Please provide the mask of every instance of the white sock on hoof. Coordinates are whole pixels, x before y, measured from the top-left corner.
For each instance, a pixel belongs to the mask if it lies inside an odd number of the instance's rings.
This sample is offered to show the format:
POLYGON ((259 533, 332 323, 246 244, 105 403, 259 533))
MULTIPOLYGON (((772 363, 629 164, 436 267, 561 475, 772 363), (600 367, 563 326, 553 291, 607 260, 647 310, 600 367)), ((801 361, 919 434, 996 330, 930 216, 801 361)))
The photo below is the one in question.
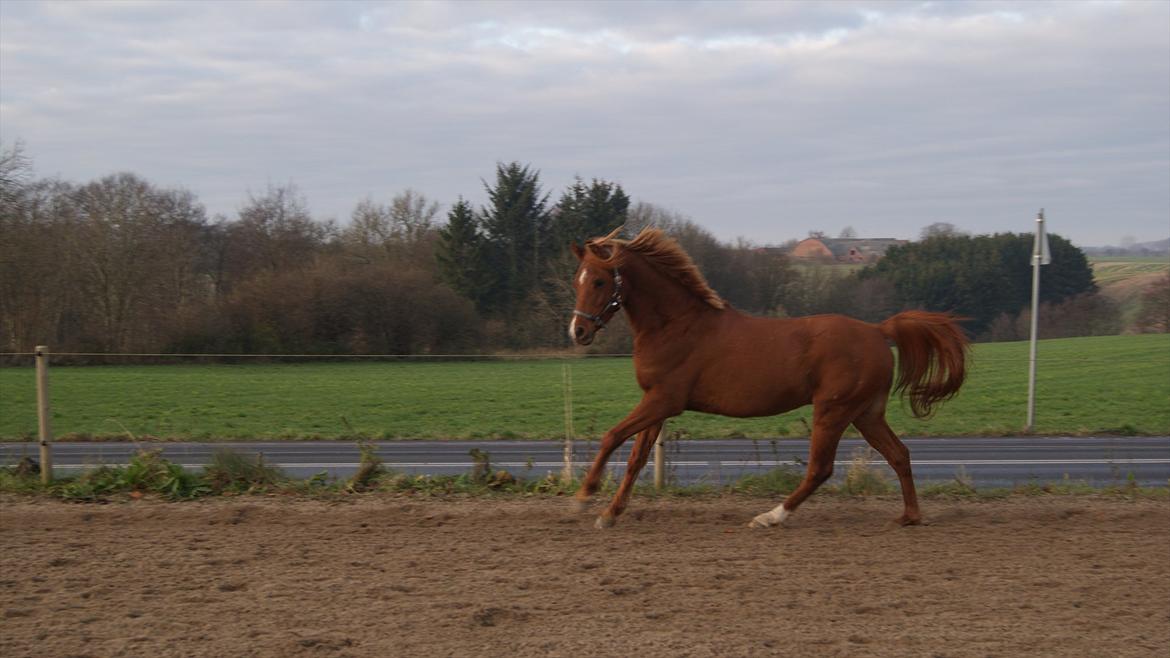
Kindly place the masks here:
POLYGON ((792 513, 787 510, 780 504, 771 511, 756 516, 751 523, 751 527, 768 527, 782 524, 792 513))

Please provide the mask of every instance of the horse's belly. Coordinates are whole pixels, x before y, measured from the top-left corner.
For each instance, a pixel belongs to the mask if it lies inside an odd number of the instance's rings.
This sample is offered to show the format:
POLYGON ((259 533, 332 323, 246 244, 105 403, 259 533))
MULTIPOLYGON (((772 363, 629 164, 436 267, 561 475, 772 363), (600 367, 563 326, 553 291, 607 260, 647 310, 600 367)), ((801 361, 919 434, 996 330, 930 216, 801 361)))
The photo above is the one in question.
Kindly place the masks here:
POLYGON ((694 388, 687 408, 697 411, 736 417, 748 417, 769 416, 792 410, 811 403, 811 393, 804 385, 791 385, 785 386, 775 382, 753 382, 742 377, 727 377, 694 388))

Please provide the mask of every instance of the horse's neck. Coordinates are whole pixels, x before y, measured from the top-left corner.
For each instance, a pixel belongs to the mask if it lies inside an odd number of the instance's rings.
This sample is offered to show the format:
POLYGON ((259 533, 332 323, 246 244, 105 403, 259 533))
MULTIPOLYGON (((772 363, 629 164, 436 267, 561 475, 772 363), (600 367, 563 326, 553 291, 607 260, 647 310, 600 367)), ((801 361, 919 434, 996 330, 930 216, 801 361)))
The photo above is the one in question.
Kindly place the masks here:
POLYGON ((705 313, 717 311, 677 281, 659 272, 640 260, 630 263, 623 271, 623 277, 629 278, 629 288, 625 305, 628 319, 636 337, 647 337, 653 334, 660 333, 681 322, 692 322, 705 313))

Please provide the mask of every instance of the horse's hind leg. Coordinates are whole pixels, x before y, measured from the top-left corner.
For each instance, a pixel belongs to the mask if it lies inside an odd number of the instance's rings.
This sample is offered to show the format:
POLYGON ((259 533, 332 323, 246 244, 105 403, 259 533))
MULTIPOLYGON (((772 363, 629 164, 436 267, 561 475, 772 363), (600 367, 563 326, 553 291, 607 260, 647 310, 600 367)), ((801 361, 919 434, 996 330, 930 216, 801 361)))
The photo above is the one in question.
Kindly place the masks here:
POLYGON ((770 511, 756 516, 749 525, 753 527, 766 527, 780 524, 823 483, 832 476, 834 460, 841 436, 856 412, 855 407, 816 405, 814 409, 814 422, 812 436, 810 440, 810 454, 805 477, 797 488, 779 505, 770 511))
POLYGON ((614 498, 607 510, 598 517, 596 524, 599 528, 609 527, 613 525, 616 519, 624 510, 628 502, 634 484, 640 472, 647 462, 653 445, 661 430, 663 424, 660 422, 642 431, 639 435, 631 451, 624 477, 614 498))
POLYGON ((861 433, 868 443, 884 457, 898 476, 904 501, 904 513, 897 521, 903 525, 918 525, 921 521, 921 515, 918 504, 915 486, 912 475, 909 450, 889 426, 884 416, 884 404, 881 407, 867 412, 855 420, 853 424, 861 433))

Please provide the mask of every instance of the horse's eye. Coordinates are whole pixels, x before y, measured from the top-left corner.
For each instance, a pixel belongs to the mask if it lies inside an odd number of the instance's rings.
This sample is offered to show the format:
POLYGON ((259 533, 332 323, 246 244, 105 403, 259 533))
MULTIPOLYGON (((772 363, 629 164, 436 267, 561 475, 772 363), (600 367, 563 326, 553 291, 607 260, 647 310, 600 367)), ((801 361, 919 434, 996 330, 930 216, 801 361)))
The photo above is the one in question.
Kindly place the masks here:
POLYGON ((604 280, 600 279, 596 279, 593 284, 594 288, 599 288, 603 286, 604 284, 604 280))

